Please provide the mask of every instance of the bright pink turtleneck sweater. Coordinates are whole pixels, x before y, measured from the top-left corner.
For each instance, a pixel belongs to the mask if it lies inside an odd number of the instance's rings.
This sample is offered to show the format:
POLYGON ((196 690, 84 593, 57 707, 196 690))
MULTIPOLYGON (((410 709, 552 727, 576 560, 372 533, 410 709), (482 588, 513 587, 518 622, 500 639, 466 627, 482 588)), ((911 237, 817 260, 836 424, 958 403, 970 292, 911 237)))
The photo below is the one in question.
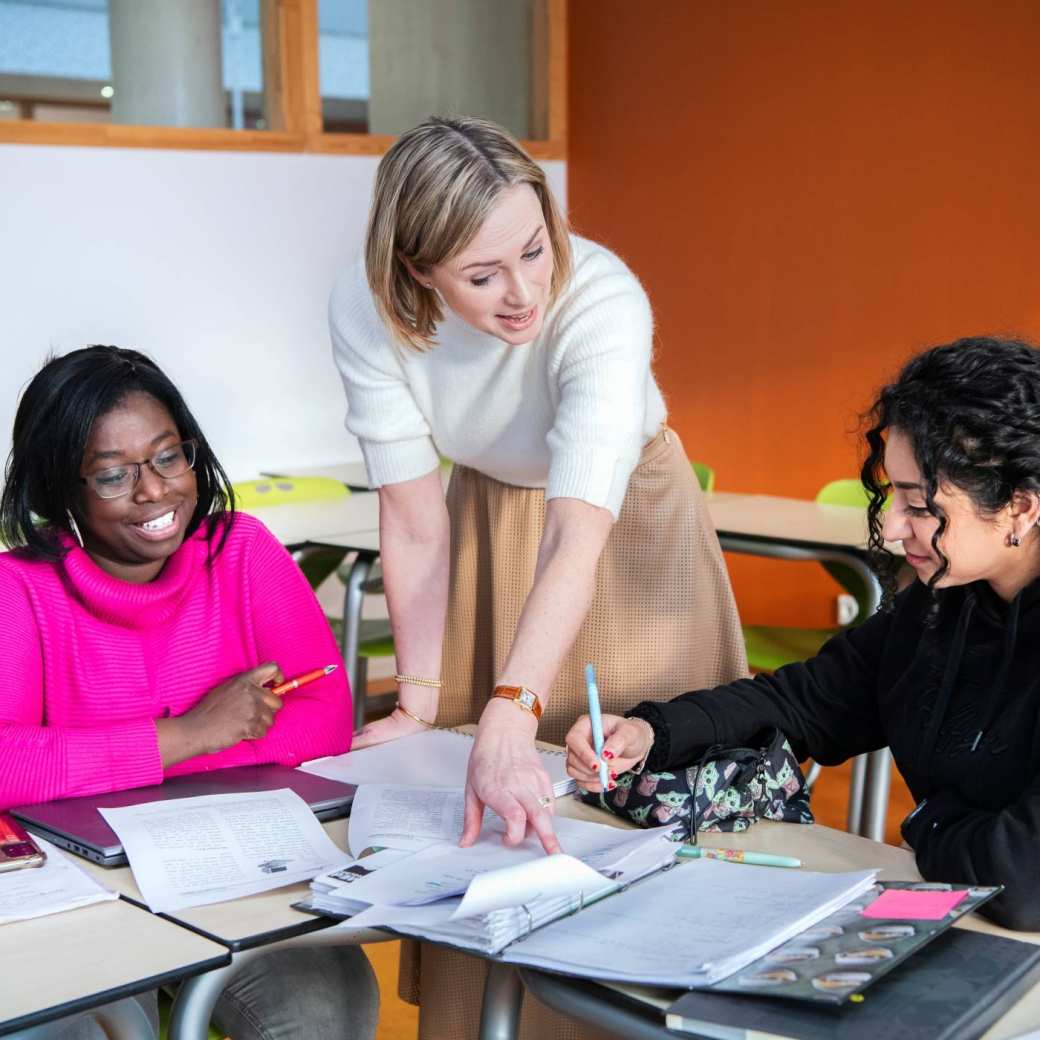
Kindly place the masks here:
MULTIPOLYGON (((329 627, 311 590, 295 563, 259 521, 238 513, 224 547, 209 566, 203 530, 196 531, 167 562, 159 576, 148 584, 133 584, 106 575, 77 545, 58 563, 30 559, 20 552, 0 553, 0 807, 160 783, 164 777, 154 719, 184 714, 223 680, 268 661, 276 661, 288 677, 341 660, 329 627)), ((289 694, 264 738, 240 743, 214 755, 196 757, 165 770, 167 775, 264 762, 289 764, 349 749, 352 717, 350 695, 343 669, 289 694)))

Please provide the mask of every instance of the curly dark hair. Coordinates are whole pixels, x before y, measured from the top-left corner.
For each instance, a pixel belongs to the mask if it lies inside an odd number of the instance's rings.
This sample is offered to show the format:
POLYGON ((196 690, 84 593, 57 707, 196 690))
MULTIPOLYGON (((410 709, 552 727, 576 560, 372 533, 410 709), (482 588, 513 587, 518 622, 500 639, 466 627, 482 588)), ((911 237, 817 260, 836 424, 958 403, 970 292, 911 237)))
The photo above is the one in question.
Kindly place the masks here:
POLYGON ((941 564, 927 584, 933 591, 949 569, 949 561, 939 546, 948 522, 934 495, 944 480, 967 493, 983 514, 993 514, 1008 504, 1018 489, 1040 493, 1040 348, 1028 342, 1006 338, 973 337, 934 347, 910 360, 894 382, 884 387, 866 417, 869 428, 865 434, 869 453, 861 469, 861 479, 868 492, 869 550, 884 590, 883 609, 892 607, 899 560, 885 548, 881 532, 883 507, 890 490, 883 466, 884 431, 894 427, 908 438, 921 473, 927 511, 939 521, 931 543, 941 564))
POLYGON ((56 560, 64 554, 56 531, 68 527, 67 512, 77 513, 81 485, 79 479, 84 451, 93 425, 136 391, 148 394, 168 410, 182 438, 196 440, 195 472, 198 494, 197 506, 186 529, 186 537, 195 532, 210 513, 217 517, 207 533, 212 557, 224 547, 234 509, 234 495, 229 480, 178 389, 151 359, 136 351, 97 344, 48 360, 24 390, 14 421, 12 447, 6 464, 4 489, 0 498, 0 539, 10 547, 22 546, 34 556, 56 560), (220 533, 215 548, 212 539, 220 533))

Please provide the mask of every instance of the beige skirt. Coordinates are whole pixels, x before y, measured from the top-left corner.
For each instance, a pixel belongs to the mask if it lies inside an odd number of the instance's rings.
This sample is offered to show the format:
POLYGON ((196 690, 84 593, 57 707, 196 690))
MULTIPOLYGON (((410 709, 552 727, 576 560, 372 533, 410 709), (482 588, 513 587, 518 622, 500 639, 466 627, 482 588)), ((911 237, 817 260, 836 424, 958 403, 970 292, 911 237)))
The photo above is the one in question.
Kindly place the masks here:
MULTIPOLYGON (((537 733, 540 739, 560 744, 576 718, 586 710, 584 664, 595 663, 603 711, 618 715, 643 699, 664 700, 683 692, 723 684, 746 674, 746 659, 740 625, 724 560, 701 492, 676 432, 664 428, 644 449, 598 564, 596 590, 592 605, 554 685, 537 733)), ((532 585, 545 516, 544 490, 509 486, 468 467, 455 467, 447 495, 451 526, 452 560, 438 725, 451 726, 478 721, 509 650, 524 602, 532 585)), ((477 1035, 485 966, 481 960, 441 948, 405 943, 401 968, 401 996, 420 1005, 420 1037, 424 1040, 466 1040, 477 1035)), ((582 1030, 527 998, 520 1035, 525 1038, 580 1037, 582 1030)))

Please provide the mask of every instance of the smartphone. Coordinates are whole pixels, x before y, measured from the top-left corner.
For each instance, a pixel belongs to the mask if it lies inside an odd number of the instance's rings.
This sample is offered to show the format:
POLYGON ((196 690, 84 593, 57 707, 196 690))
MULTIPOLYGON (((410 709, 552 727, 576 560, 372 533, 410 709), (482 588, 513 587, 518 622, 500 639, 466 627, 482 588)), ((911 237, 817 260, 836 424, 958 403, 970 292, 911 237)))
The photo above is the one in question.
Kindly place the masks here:
POLYGON ((8 814, 0 813, 0 872, 32 867, 40 867, 45 863, 46 855, 36 844, 26 830, 8 814))

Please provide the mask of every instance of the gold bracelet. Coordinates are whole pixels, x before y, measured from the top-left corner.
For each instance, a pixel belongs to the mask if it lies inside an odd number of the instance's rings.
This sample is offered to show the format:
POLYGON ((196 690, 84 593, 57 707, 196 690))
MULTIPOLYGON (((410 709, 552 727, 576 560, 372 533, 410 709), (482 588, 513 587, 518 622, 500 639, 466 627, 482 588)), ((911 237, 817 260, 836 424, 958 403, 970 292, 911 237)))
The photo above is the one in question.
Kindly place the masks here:
POLYGON ((403 683, 440 689, 443 685, 442 680, 438 679, 431 679, 403 674, 395 674, 394 679, 397 684, 403 683))
POLYGON ((434 728, 434 724, 425 720, 402 706, 399 701, 395 703, 395 708, 414 721, 427 728, 434 728))

